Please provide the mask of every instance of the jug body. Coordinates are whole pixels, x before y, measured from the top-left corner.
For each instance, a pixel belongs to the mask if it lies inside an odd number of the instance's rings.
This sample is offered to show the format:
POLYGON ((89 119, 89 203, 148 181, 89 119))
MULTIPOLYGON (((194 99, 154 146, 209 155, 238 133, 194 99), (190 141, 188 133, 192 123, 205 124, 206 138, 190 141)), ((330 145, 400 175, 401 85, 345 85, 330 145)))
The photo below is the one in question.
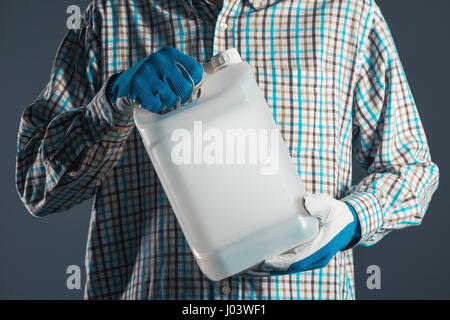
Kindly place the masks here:
POLYGON ((307 213, 303 206, 304 188, 288 150, 279 132, 263 95, 256 81, 251 66, 244 62, 238 62, 208 72, 202 85, 200 98, 164 115, 155 115, 141 108, 135 108, 135 122, 145 146, 185 237, 202 272, 212 280, 220 280, 240 272, 270 257, 277 255, 311 239, 318 233, 318 221, 307 213))

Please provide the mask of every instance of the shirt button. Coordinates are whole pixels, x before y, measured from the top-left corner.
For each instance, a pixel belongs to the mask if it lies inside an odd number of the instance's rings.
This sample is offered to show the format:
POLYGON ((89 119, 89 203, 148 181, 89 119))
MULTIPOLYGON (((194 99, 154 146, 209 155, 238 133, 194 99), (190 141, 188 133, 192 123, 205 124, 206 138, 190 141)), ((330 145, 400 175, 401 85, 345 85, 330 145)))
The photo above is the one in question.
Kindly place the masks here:
POLYGON ((219 26, 222 30, 226 30, 228 27, 229 26, 225 23, 220 23, 219 26))
POLYGON ((77 176, 77 172, 75 171, 72 171, 68 172, 68 175, 71 177, 76 177, 77 176))
POLYGON ((231 290, 231 288, 229 286, 225 285, 223 286, 222 286, 221 290, 223 294, 230 294, 231 290))
POLYGON ((106 129, 108 127, 108 123, 104 120, 101 120, 100 123, 100 127, 104 129, 106 129))

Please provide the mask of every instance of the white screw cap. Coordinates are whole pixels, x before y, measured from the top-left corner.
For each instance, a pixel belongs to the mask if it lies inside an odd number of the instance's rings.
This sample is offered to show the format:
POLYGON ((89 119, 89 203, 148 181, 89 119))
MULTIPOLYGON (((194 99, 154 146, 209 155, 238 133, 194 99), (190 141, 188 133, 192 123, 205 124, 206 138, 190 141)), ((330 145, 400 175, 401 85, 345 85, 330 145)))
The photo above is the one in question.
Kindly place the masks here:
POLYGON ((232 48, 227 50, 226 50, 219 53, 212 57, 210 61, 211 65, 214 70, 215 71, 226 66, 233 64, 243 62, 239 53, 236 48, 232 48))

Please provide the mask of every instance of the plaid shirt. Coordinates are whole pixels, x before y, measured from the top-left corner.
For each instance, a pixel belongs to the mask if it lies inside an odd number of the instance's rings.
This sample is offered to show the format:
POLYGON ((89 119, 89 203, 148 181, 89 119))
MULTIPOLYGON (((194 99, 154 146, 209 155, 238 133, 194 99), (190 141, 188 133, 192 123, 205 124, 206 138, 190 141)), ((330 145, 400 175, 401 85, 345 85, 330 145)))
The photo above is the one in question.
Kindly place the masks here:
POLYGON ((217 282, 209 281, 200 271, 192 255, 131 118, 120 115, 105 100, 105 86, 110 76, 128 68, 146 56, 168 44, 203 62, 219 51, 235 46, 246 61, 253 66, 257 79, 307 190, 314 193, 325 193, 350 202, 356 210, 361 222, 362 236, 360 243, 371 246, 392 230, 420 224, 432 195, 438 184, 438 167, 432 163, 424 131, 397 52, 387 25, 377 5, 371 0, 225 0, 222 11, 202 0, 133 0, 99 0, 92 3, 84 13, 80 30, 69 30, 59 49, 48 84, 39 97, 23 112, 18 141, 16 183, 21 199, 32 214, 39 216, 64 211, 89 198, 94 197, 86 255, 87 277, 85 297, 94 299, 355 299, 352 249, 339 252, 325 268, 283 276, 252 278, 233 277, 217 282), (367 175, 359 184, 352 185, 352 154, 367 171, 367 175))

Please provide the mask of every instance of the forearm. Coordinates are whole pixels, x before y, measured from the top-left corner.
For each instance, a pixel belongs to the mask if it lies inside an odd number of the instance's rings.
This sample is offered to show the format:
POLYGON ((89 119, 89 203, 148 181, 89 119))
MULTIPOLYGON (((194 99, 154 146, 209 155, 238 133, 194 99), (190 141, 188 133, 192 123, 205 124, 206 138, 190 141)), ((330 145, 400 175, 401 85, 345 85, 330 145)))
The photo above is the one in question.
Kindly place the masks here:
POLYGON ((362 235, 361 240, 362 244, 370 245, 375 243, 392 230, 420 224, 424 216, 432 195, 438 186, 439 172, 438 168, 432 161, 424 161, 420 163, 410 164, 406 164, 400 167, 394 167, 388 168, 383 172, 372 173, 362 180, 359 184, 352 187, 350 191, 350 195, 343 199, 351 204, 357 213, 361 224, 361 231, 362 235))
POLYGON ((368 174, 360 183, 350 188, 344 200, 351 204, 357 212, 361 225, 361 243, 368 245, 375 243, 392 230, 420 224, 424 216, 432 195, 438 187, 439 173, 438 167, 432 161, 426 135, 395 44, 386 22, 378 7, 374 5, 371 11, 366 37, 360 40, 362 44, 358 64, 358 76, 355 84, 352 115, 353 119, 353 151, 355 158, 368 174))
POLYGON ((20 126, 17 160, 16 180, 17 188, 22 200, 29 211, 35 215, 40 216, 66 210, 92 196, 105 177, 115 165, 120 158, 126 140, 133 129, 134 123, 132 117, 120 115, 108 104, 103 87, 89 104, 60 114, 50 121, 46 128, 39 129, 33 126, 34 120, 37 116, 35 111, 46 109, 38 105, 32 105, 24 112, 20 126))

